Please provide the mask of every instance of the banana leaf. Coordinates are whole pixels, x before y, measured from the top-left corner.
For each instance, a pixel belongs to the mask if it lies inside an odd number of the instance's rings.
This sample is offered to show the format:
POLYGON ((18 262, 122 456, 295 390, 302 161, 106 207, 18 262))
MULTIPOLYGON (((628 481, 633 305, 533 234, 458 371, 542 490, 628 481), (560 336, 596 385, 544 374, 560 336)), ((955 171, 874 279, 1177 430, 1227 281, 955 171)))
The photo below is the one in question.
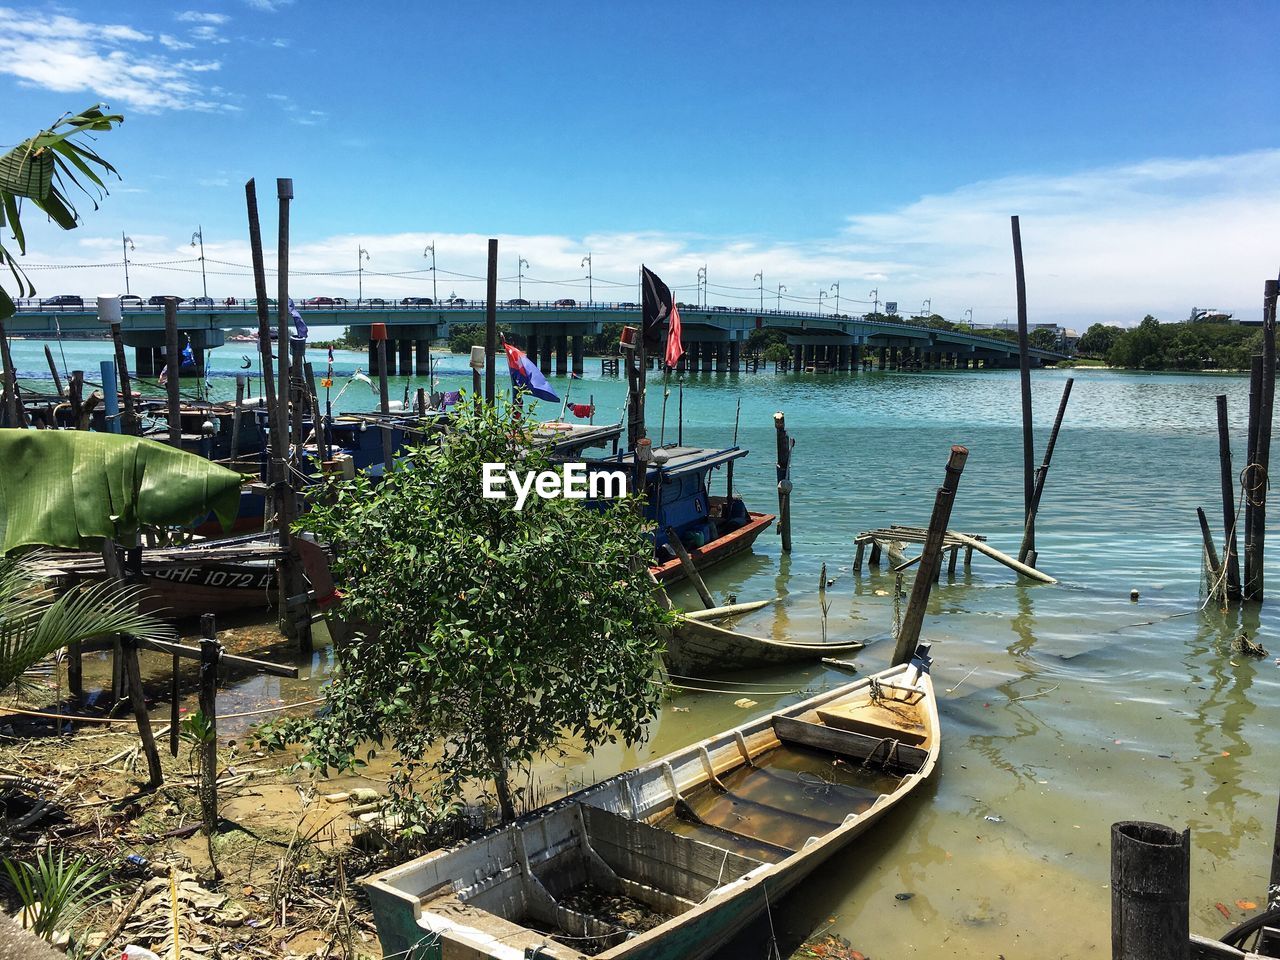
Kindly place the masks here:
POLYGON ((121 435, 80 431, 0 429, 0 555, 31 544, 75 549, 93 545, 84 541, 105 537, 130 542, 141 525, 182 526, 197 522, 213 512, 224 527, 229 530, 238 509, 241 475, 202 458, 155 441, 121 435))

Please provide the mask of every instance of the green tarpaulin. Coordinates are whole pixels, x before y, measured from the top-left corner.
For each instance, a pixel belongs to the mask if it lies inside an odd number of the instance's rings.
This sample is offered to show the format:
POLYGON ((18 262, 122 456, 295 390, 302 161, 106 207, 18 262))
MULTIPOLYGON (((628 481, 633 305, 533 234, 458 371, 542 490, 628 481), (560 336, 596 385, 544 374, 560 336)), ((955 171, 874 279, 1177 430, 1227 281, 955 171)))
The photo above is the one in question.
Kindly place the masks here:
POLYGON ((113 434, 80 431, 0 429, 0 554, 28 545, 81 548, 87 538, 111 538, 130 543, 140 525, 183 526, 202 520, 211 510, 228 530, 237 513, 242 475, 193 455, 155 441, 113 434))

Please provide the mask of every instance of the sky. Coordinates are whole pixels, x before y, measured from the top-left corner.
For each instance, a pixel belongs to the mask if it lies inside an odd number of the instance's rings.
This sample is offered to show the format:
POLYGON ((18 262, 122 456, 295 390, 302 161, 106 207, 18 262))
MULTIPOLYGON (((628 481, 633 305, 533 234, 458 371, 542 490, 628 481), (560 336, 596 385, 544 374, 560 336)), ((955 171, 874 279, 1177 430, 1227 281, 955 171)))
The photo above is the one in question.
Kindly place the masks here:
POLYGON ((271 0, 11 4, 0 0, 0 149, 7 149, 67 112, 104 102, 127 119, 94 145, 121 173, 97 208, 86 198, 80 227, 64 234, 28 208, 26 265, 40 295, 124 293, 122 235, 128 235, 131 292, 196 296, 204 289, 193 234, 202 232, 209 296, 252 296, 243 184, 256 177, 270 266, 276 261, 276 177, 292 178, 290 289, 295 296, 483 296, 487 238, 499 238, 499 298, 634 301, 642 261, 691 302, 704 265, 709 304, 836 309, 851 314, 894 300, 900 310, 996 324, 1017 317, 1009 216, 1020 216, 1031 322, 1136 324, 1147 312, 1172 322, 1203 306, 1258 319, 1264 280, 1280 270, 1280 61, 1262 40, 1280 28, 1280 3, 875 3, 456 3, 271 0))

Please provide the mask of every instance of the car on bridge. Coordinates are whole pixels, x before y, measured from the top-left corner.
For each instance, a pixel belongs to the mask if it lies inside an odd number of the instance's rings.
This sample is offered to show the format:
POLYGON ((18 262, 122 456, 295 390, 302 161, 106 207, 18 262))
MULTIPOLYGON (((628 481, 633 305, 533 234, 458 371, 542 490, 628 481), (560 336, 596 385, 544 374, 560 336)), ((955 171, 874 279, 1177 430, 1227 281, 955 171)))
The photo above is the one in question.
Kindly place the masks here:
POLYGON ((334 298, 321 296, 307 299, 303 301, 303 306, 333 306, 338 303, 334 298))
MULTIPOLYGON (((634 308, 638 306, 638 304, 631 302, 621 302, 616 305, 620 308, 634 308)), ((676 305, 679 308, 684 307, 687 305, 681 304, 676 305)))
POLYGON ((127 294, 118 296, 122 306, 139 306, 143 305, 143 300, 139 295, 127 294))
POLYGON ((40 303, 41 306, 77 307, 83 307, 83 297, 76 295, 59 295, 44 299, 40 303))
POLYGON ((388 301, 382 298, 374 298, 363 301, 367 305, 380 307, 388 305, 388 301))
POLYGON ((456 306, 464 306, 468 305, 468 301, 464 298, 458 297, 448 299, 447 303, 456 306))
POLYGON ((576 300, 569 298, 563 298, 555 301, 555 307, 576 307, 577 305, 576 300))
POLYGON ((506 304, 510 306, 530 306, 530 302, 521 298, 507 300, 506 304))
POLYGON ((426 297, 405 297, 399 302, 404 306, 427 306, 434 305, 433 299, 426 297))
POLYGON ((182 298, 174 296, 162 295, 156 295, 149 298, 147 304, 153 306, 164 306, 168 299, 173 299, 181 303, 182 298))
POLYGON ((212 298, 206 296, 204 297, 197 297, 188 299, 185 303, 189 306, 198 307, 210 307, 214 306, 214 302, 212 298))

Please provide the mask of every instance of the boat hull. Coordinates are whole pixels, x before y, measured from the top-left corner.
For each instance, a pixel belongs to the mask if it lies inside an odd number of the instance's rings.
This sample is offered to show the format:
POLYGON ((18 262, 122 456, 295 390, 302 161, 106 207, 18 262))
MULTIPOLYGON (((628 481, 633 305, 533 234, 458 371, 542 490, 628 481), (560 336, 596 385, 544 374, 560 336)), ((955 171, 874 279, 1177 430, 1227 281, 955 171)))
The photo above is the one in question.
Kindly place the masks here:
MULTIPOLYGON (((690 558, 699 571, 750 549, 759 535, 773 523, 775 515, 751 512, 749 522, 739 528, 700 547, 689 549, 690 558)), ((651 565, 650 569, 656 579, 663 584, 670 584, 685 579, 686 575, 678 557, 660 564, 651 565)))
POLYGON ((756 637, 709 623, 681 616, 674 628, 664 658, 668 668, 672 673, 696 674, 711 670, 739 670, 846 655, 862 649, 865 645, 859 642, 803 643, 773 640, 756 637))

